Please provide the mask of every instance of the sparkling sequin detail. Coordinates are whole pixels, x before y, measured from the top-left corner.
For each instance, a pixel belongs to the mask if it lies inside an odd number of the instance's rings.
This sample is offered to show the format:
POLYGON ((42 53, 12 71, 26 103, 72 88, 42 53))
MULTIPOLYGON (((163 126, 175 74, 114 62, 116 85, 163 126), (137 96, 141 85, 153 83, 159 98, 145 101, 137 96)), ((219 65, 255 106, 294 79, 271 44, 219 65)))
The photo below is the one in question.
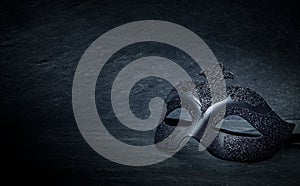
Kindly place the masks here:
MULTIPOLYGON (((225 117, 232 115, 240 116, 246 120, 257 130, 262 134, 262 136, 254 137, 234 135, 224 132, 218 132, 216 137, 213 141, 207 148, 208 152, 219 158, 232 161, 245 162, 255 162, 264 160, 270 158, 284 146, 287 142, 289 134, 293 131, 295 125, 284 121, 273 111, 262 97, 250 89, 245 87, 235 86, 231 86, 226 89, 227 94, 235 103, 245 103, 250 106, 246 108, 241 106, 226 108, 225 117)), ((177 90, 183 93, 190 92, 193 94, 197 95, 202 105, 201 109, 203 114, 212 104, 212 101, 209 88, 206 82, 183 82, 178 85, 177 90)), ((177 108, 185 108, 190 111, 192 118, 196 118, 193 115, 195 112, 189 110, 189 106, 181 103, 178 95, 175 89, 169 94, 165 101, 167 108, 167 115, 177 108)), ((157 143, 162 141, 170 136, 176 127, 177 126, 170 126, 163 121, 157 126, 154 142, 157 143)), ((209 133, 205 134, 200 141, 201 143, 205 143, 205 139, 208 137, 209 133)), ((167 143, 176 148, 178 139, 172 145, 172 140, 167 143)))

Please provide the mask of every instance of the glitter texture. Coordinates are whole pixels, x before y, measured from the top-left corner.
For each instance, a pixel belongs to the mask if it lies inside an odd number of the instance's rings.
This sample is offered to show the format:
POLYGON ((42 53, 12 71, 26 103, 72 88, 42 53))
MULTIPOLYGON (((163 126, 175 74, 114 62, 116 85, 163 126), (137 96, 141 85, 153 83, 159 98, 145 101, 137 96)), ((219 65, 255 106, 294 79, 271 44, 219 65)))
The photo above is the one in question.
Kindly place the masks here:
MULTIPOLYGON (((232 106, 226 105, 225 117, 232 115, 239 116, 246 120, 257 130, 263 135, 259 136, 245 136, 229 133, 223 130, 218 132, 216 137, 207 149, 209 153, 217 157, 225 160, 243 162, 255 162, 264 160, 271 157, 283 147, 287 143, 289 136, 292 132, 295 126, 294 124, 288 123, 282 119, 273 111, 262 97, 255 92, 248 88, 237 86, 231 86, 226 88, 227 96, 231 97, 235 104, 232 106)), ((182 82, 177 86, 177 90, 184 93, 190 92, 198 96, 201 104, 202 114, 211 106, 212 102, 210 91, 206 82, 182 82)), ((174 88, 167 97, 165 101, 167 110, 166 115, 167 115, 177 108, 186 108, 191 114, 192 118, 199 113, 189 110, 189 106, 181 102, 176 90, 174 88)), ((169 125, 163 121, 157 126, 154 142, 158 143, 164 140, 170 136, 176 127, 176 125, 169 125)), ((202 138, 197 140, 201 143, 205 143, 205 139, 211 134, 207 133, 204 133, 202 138)), ((177 144, 171 144, 170 139, 166 145, 176 146, 177 144)), ((177 140, 173 143, 178 143, 177 140)), ((217 121, 212 123, 217 123, 217 121)))

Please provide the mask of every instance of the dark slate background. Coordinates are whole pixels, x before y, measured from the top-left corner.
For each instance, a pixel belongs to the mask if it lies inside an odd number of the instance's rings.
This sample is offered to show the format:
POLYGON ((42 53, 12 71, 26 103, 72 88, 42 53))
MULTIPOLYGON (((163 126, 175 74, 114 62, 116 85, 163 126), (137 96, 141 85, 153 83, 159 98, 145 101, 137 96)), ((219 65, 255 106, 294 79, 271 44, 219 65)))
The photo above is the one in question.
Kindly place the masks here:
MULTIPOLYGON (((95 185, 154 184, 249 185, 299 185, 300 177, 300 148, 296 145, 282 150, 274 158, 260 163, 248 164, 229 162, 217 159, 204 152, 198 152, 196 143, 192 142, 173 157, 161 163, 145 167, 129 167, 116 164, 103 158, 91 149, 81 136, 73 116, 71 97, 72 82, 75 70, 81 56, 90 44, 102 34, 117 26, 133 21, 153 19, 173 22, 184 26, 199 35, 210 47, 219 61, 223 62, 227 69, 235 72, 235 79, 229 83, 251 87, 266 99, 272 108, 284 119, 300 120, 300 102, 299 98, 300 88, 299 72, 300 68, 300 9, 296 2, 288 1, 200 1, 166 0, 138 1, 98 1, 94 0, 84 1, 73 0, 67 1, 60 0, 44 1, 13 1, 1 1, 0 10, 1 29, 0 42, 0 69, 1 87, 0 91, 1 147, 3 177, 12 184, 17 182, 44 185, 95 185)), ((107 108, 109 101, 101 98, 109 93, 110 80, 120 69, 120 64, 127 64, 131 61, 143 56, 156 55, 167 57, 182 64, 183 68, 187 69, 194 79, 201 79, 196 75, 200 69, 189 63, 190 59, 180 51, 171 47, 151 42, 130 46, 119 52, 111 58, 106 69, 102 73, 103 79, 97 82, 96 100, 99 114, 105 115, 106 126, 110 127, 113 135, 130 143, 137 144, 150 143, 153 138, 153 132, 139 134, 129 130, 116 121, 107 108)), ((172 86, 166 84, 157 84, 157 78, 142 80, 134 89, 131 98, 132 109, 137 116, 143 118, 148 116, 147 104, 150 97, 156 96, 160 89, 164 98, 172 86)))

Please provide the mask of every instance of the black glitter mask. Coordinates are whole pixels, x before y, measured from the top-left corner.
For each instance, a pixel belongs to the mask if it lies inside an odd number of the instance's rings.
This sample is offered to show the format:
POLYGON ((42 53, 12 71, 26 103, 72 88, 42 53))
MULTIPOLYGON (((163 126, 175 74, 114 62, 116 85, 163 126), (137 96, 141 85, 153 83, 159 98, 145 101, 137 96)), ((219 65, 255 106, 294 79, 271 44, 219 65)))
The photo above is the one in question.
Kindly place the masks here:
MULTIPOLYGON (((221 159, 240 162, 256 162, 268 159, 272 156, 288 143, 297 141, 296 134, 292 134, 296 124, 289 123, 280 118, 270 107, 263 98, 251 89, 238 86, 230 86, 226 88, 227 98, 217 104, 212 104, 210 92, 207 82, 192 82, 197 87, 190 88, 191 82, 182 82, 176 89, 185 90, 185 95, 179 97, 175 89, 170 92, 165 101, 166 105, 166 115, 157 127, 154 141, 158 148, 168 151, 175 151, 180 148, 187 137, 194 137, 198 142, 205 144, 209 134, 205 132, 207 127, 214 129, 215 126, 208 126, 208 121, 207 117, 218 112, 218 105, 226 105, 225 118, 229 116, 237 116, 241 117, 250 123, 260 134, 255 134, 239 131, 239 132, 222 129, 216 130, 217 134, 213 141, 208 144, 207 151, 211 154, 221 159), (185 108, 190 114, 192 121, 185 121, 181 122, 180 129, 174 135, 174 130, 177 126, 179 120, 170 118, 169 115, 175 110, 180 108, 185 108), (198 98, 194 95, 197 94, 198 98)), ((233 78, 233 73, 225 71, 221 63, 220 65, 223 68, 224 78, 233 78)), ((219 121, 213 122, 218 123, 219 121)))

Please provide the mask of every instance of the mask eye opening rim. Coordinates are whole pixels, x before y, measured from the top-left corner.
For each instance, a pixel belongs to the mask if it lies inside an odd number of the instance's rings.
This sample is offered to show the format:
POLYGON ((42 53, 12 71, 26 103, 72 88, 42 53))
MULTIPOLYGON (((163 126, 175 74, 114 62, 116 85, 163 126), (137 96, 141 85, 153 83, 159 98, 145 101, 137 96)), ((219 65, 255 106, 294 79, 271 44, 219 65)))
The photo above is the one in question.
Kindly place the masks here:
MULTIPOLYGON (((244 131, 240 129, 239 129, 236 131, 233 130, 235 129, 229 129, 221 128, 222 126, 219 127, 215 126, 211 128, 222 133, 228 134, 236 136, 245 137, 262 137, 263 135, 263 134, 259 132, 256 128, 246 129, 244 131), (250 133, 248 132, 252 131, 254 130, 259 133, 250 133)), ((233 115, 229 115, 224 118, 223 119, 221 122, 227 118, 231 116, 233 116, 239 118, 238 120, 240 120, 247 123, 247 125, 252 126, 247 120, 240 116, 233 115)), ((226 120, 229 121, 235 121, 233 120, 226 120)))
POLYGON ((173 109, 167 113, 162 121, 169 126, 177 126, 180 121, 181 121, 181 125, 179 126, 183 127, 187 127, 191 126, 194 121, 194 119, 190 110, 184 107, 178 107, 173 109), (169 115, 176 110, 180 110, 180 114, 182 113, 182 109, 186 110, 189 115, 189 116, 191 120, 187 120, 178 118, 178 116, 175 118, 168 118, 169 115))

